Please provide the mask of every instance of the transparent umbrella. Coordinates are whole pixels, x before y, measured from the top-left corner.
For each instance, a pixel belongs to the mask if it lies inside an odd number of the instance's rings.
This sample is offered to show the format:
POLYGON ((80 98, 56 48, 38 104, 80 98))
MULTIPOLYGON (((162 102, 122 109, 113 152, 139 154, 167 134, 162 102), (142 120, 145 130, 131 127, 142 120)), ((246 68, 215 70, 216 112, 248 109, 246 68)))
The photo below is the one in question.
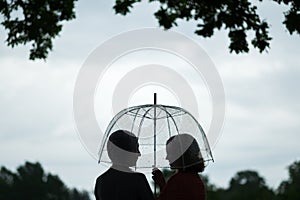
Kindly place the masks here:
MULTIPOLYGON (((107 143, 110 135, 117 130, 124 130, 132 132, 136 136, 138 137, 140 156, 136 163, 135 170, 140 168, 142 172, 151 171, 153 167, 162 168, 169 167, 169 161, 166 160, 166 141, 172 136, 182 134, 189 134, 193 136, 199 144, 200 152, 204 162, 213 161, 212 153, 204 131, 198 121, 187 111, 179 107, 156 104, 156 94, 154 94, 154 103, 150 104, 135 106, 127 108, 119 112, 110 122, 107 128, 101 143, 99 153, 99 162, 104 163, 111 164, 111 160, 109 158, 107 150, 107 143)), ((179 152, 177 157, 181 156, 186 149, 188 148, 189 144, 183 144, 179 152)))

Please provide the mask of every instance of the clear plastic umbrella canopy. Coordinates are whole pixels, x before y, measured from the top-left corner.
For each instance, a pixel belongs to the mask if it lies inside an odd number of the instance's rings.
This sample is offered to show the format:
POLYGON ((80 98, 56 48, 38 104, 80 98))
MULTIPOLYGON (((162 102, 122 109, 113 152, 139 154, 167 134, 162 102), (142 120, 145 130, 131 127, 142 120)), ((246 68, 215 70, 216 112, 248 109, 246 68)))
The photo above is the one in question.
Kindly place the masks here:
MULTIPOLYGON (((121 129, 132 132, 138 139, 140 154, 141 154, 136 163, 135 168, 144 171, 149 171, 154 167, 162 168, 169 167, 169 162, 166 158, 166 141, 172 136, 182 134, 188 134, 193 136, 196 140, 200 148, 200 152, 203 159, 206 162, 213 160, 211 150, 204 131, 196 119, 187 111, 182 108, 173 106, 161 105, 155 103, 151 104, 141 105, 127 108, 121 111, 112 119, 107 128, 101 143, 99 153, 99 162, 104 163, 111 164, 111 161, 108 155, 107 148, 108 137, 114 132, 121 129)), ((188 148, 189 144, 183 144, 177 156, 178 157, 188 148)))

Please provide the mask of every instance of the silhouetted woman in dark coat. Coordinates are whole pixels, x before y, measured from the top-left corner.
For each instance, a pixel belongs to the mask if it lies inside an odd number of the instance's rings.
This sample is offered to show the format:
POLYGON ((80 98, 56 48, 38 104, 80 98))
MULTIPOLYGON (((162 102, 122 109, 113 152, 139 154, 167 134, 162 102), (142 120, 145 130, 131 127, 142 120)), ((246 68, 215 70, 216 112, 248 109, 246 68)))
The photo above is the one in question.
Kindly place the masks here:
POLYGON ((176 169, 176 173, 172 176, 170 178, 166 184, 166 182, 161 171, 157 169, 154 169, 153 174, 153 180, 157 183, 160 188, 161 193, 158 198, 160 200, 205 200, 206 197, 205 186, 198 173, 203 171, 205 167, 201 153, 197 142, 191 135, 185 134, 181 134, 171 137, 167 142, 166 148, 167 152, 167 160, 169 160, 171 169, 176 169))

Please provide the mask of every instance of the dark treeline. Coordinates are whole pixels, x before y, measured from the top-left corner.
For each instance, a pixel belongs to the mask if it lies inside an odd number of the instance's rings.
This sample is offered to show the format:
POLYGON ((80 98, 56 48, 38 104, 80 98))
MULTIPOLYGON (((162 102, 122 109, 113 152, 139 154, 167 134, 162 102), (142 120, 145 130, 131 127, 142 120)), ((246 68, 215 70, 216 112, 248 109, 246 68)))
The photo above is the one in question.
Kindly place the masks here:
MULTIPOLYGON (((246 170, 238 172, 231 178, 228 188, 219 188, 214 184, 210 182, 208 176, 200 175, 202 179, 206 185, 207 196, 207 200, 296 200, 300 199, 300 161, 296 161, 289 166, 288 165, 288 170, 289 176, 287 180, 283 180, 280 184, 278 188, 272 188, 267 185, 264 178, 255 171, 251 170, 246 170)), ((175 172, 169 170, 163 170, 165 177, 169 177, 175 172)))
POLYGON ((90 200, 88 192, 84 191, 79 191, 75 188, 71 189, 68 188, 57 175, 54 175, 50 173, 46 173, 43 169, 40 163, 35 163, 25 162, 25 164, 17 168, 17 172, 13 172, 4 167, 1 167, 0 174, 0 200, 64 200, 90 200))
MULTIPOLYGON (((0 200, 70 200, 91 200, 87 191, 79 191, 75 188, 69 189, 58 176, 44 171, 40 163, 34 163, 26 162, 25 164, 18 167, 16 172, 13 172, 4 167, 1 167, 0 174, 0 200)), ((200 175, 206 184, 207 196, 207 200, 256 200, 293 200, 300 199, 300 161, 296 161, 288 167, 289 178, 282 181, 278 188, 270 188, 266 183, 263 177, 259 175, 256 171, 247 170, 238 172, 231 178, 228 188, 220 188, 210 182, 208 176, 200 175)), ((167 170, 162 170, 166 177, 170 177, 174 172, 167 170)))

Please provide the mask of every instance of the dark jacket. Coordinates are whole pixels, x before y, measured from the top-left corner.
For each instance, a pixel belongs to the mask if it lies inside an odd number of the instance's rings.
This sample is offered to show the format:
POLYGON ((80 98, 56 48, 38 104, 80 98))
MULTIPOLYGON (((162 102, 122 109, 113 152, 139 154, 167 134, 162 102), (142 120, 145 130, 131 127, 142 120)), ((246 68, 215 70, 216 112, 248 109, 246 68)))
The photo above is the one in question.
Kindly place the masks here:
POLYGON ((111 168, 97 178, 94 193, 97 200, 154 200, 154 197, 150 187, 144 174, 140 173, 121 171, 111 168))

